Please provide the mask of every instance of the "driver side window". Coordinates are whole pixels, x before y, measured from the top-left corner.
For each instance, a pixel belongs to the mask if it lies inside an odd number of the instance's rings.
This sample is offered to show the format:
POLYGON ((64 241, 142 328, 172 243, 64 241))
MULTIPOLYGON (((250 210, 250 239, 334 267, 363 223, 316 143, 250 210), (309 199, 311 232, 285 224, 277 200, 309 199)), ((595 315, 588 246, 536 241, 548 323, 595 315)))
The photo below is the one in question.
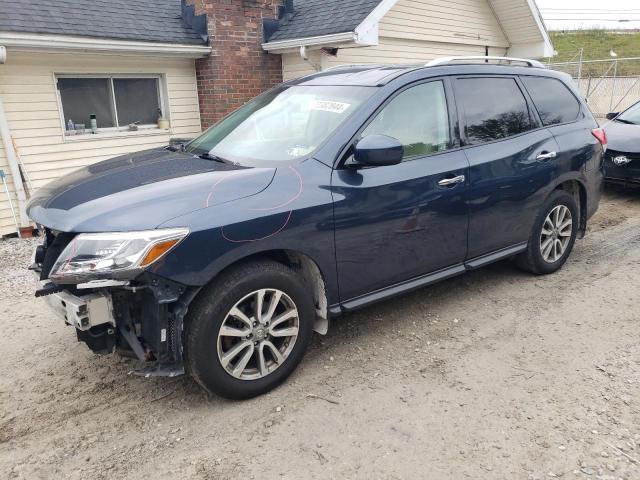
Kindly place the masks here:
POLYGON ((405 149, 404 159, 428 155, 450 149, 450 128, 444 86, 440 80, 413 86, 399 94, 388 103, 377 115, 362 133, 361 137, 376 134, 386 135, 398 139, 405 149))

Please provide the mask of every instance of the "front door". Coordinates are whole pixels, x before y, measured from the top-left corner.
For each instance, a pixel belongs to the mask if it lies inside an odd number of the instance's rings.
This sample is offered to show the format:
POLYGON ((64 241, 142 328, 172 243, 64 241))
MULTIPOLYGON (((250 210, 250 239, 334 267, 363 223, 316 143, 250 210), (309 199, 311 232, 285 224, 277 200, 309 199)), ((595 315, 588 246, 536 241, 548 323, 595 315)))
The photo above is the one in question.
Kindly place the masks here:
POLYGON ((388 101, 357 138, 373 134, 384 134, 398 139, 405 147, 404 160, 398 165, 356 169, 342 168, 334 170, 332 180, 334 204, 336 253, 341 301, 345 301, 424 274, 462 263, 466 255, 468 214, 464 198, 468 173, 468 162, 462 150, 452 150, 455 145, 444 83, 438 80, 420 84, 403 90, 388 101))

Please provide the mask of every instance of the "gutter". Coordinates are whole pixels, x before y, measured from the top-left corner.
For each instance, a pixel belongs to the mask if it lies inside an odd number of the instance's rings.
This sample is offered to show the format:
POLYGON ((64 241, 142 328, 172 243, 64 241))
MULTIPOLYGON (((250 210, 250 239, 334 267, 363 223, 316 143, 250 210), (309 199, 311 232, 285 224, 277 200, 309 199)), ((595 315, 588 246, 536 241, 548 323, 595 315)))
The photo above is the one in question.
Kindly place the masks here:
POLYGON ((37 51, 52 51, 75 52, 80 51, 122 54, 158 54, 172 56, 180 56, 184 58, 202 58, 211 54, 212 47, 201 45, 133 41, 57 35, 28 34, 8 32, 0 32, 0 44, 16 50, 37 51))
POLYGON ((262 48, 266 51, 270 52, 274 52, 291 49, 299 50, 300 47, 319 46, 325 47, 340 43, 348 43, 357 42, 358 37, 356 33, 352 31, 351 32, 347 32, 328 35, 299 38, 267 42, 262 44, 262 48))

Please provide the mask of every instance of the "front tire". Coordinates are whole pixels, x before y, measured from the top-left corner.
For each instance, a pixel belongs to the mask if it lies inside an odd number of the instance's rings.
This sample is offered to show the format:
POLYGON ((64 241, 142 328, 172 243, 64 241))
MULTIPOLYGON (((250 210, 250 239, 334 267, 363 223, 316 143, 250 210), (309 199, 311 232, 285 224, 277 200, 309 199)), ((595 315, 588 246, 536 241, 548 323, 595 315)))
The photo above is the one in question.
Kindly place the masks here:
POLYGON ((246 399, 266 393, 281 384, 295 369, 302 359, 311 338, 315 311, 312 298, 300 276, 284 265, 273 261, 261 261, 238 266, 224 273, 201 292, 190 309, 187 317, 184 342, 185 348, 185 366, 192 377, 207 391, 231 399, 246 399))
POLYGON ((518 256, 516 260, 518 265, 525 270, 540 275, 550 274, 560 270, 570 255, 576 239, 579 227, 579 210, 575 198, 568 192, 561 190, 556 190, 548 198, 535 222, 528 244, 527 250, 518 256))

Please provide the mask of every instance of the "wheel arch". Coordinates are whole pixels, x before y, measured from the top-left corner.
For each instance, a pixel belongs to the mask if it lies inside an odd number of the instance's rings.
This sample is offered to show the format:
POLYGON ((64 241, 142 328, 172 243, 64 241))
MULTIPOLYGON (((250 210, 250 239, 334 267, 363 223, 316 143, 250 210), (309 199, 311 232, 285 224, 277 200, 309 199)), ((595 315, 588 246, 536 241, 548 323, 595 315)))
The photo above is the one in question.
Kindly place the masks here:
POLYGON ((329 324, 329 298, 327 294, 327 283, 326 278, 319 265, 312 257, 305 253, 296 250, 282 249, 272 249, 252 253, 248 255, 234 260, 219 270, 211 281, 226 271, 239 265, 266 259, 272 260, 285 265, 301 275, 303 279, 313 296, 313 301, 316 312, 316 317, 313 328, 317 333, 324 335, 328 332, 329 324))
POLYGON ((579 226, 579 237, 583 238, 586 232, 588 207, 587 189, 583 182, 577 178, 567 179, 558 183, 552 191, 561 190, 568 192, 574 197, 579 208, 580 221, 579 226))

